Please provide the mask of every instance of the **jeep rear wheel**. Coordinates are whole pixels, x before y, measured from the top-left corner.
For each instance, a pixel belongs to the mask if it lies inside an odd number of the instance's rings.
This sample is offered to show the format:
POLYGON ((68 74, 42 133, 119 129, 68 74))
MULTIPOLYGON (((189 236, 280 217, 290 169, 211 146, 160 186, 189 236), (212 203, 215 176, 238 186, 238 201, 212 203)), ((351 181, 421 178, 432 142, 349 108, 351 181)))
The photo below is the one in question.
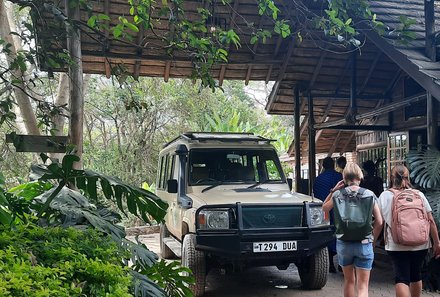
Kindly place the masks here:
POLYGON ((195 283, 189 286, 195 297, 199 297, 204 295, 205 290, 206 274, 206 260, 204 252, 195 250, 195 234, 187 234, 184 238, 182 246, 182 266, 186 267, 192 270, 195 283))
POLYGON ((308 257, 299 263, 297 265, 300 278, 304 289, 313 290, 320 289, 326 285, 327 279, 328 268, 329 264, 328 259, 328 251, 326 246, 315 253, 315 254, 308 257))
POLYGON ((169 232, 165 224, 160 224, 160 249, 161 257, 164 259, 171 259, 176 257, 172 250, 165 244, 164 239, 170 236, 169 232))

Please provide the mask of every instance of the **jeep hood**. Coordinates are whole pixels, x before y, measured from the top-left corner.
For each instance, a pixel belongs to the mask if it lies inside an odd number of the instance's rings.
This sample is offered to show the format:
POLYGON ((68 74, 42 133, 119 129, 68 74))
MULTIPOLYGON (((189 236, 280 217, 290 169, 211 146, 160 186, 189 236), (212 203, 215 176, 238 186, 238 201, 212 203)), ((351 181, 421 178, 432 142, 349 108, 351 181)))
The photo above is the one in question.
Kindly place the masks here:
MULTIPOLYGON (((219 186, 204 192, 200 192, 207 186, 201 187, 193 187, 192 193, 187 193, 193 200, 194 206, 198 207, 204 205, 227 204, 236 204, 237 202, 246 203, 253 203, 257 204, 262 203, 298 203, 302 204, 304 201, 311 202, 312 200, 310 196, 298 193, 291 193, 281 187, 255 188, 250 189, 246 188, 250 185, 236 185, 232 186, 219 186)), ((314 202, 320 202, 320 200, 315 198, 314 202)))

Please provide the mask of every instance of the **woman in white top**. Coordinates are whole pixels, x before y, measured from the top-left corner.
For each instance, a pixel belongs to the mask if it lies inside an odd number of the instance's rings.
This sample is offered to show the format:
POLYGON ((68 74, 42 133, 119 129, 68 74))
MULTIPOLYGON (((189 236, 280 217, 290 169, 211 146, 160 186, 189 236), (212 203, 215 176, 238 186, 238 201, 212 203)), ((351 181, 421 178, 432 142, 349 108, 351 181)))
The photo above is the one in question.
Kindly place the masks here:
MULTIPOLYGON (((424 259, 431 244, 430 240, 425 244, 414 246, 401 245, 394 242, 391 232, 392 212, 394 194, 390 191, 384 191, 380 196, 378 200, 378 204, 382 214, 385 224, 385 248, 392 261, 395 277, 395 288, 397 297, 419 297, 422 291, 421 268, 424 259)), ((391 188, 397 190, 408 189, 412 188, 409 178, 409 171, 404 165, 396 165, 391 172, 391 188)), ((419 192, 420 196, 423 200, 430 224, 430 234, 434 243, 434 253, 436 257, 440 257, 440 242, 436 225, 432 216, 432 210, 426 198, 423 193, 419 192)))

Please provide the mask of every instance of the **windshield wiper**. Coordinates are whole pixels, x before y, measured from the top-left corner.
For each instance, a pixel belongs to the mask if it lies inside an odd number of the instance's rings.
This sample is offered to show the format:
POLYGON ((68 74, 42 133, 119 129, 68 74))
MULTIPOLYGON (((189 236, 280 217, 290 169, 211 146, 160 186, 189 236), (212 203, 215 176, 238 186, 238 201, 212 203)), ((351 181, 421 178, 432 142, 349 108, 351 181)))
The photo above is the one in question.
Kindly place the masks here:
POLYGON ((201 192, 203 193, 220 185, 223 184, 223 181, 218 181, 217 183, 209 186, 203 189, 202 190, 201 192))
POLYGON ((256 187, 260 185, 271 181, 269 180, 263 180, 265 181, 260 181, 248 187, 247 188, 247 189, 251 189, 256 187))

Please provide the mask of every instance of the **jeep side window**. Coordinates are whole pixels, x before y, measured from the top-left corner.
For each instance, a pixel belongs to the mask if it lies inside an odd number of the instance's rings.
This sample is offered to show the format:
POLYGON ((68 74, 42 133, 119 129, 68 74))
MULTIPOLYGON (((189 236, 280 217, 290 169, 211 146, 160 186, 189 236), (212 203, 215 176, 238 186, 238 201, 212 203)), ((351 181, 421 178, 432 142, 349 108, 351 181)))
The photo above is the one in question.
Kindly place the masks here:
POLYGON ((159 189, 164 189, 163 184, 165 178, 164 174, 165 170, 164 161, 165 163, 165 156, 162 156, 160 160, 160 164, 158 178, 157 185, 159 189))
POLYGON ((273 160, 266 160, 265 163, 266 171, 270 180, 281 180, 280 172, 279 172, 275 163, 273 160))

